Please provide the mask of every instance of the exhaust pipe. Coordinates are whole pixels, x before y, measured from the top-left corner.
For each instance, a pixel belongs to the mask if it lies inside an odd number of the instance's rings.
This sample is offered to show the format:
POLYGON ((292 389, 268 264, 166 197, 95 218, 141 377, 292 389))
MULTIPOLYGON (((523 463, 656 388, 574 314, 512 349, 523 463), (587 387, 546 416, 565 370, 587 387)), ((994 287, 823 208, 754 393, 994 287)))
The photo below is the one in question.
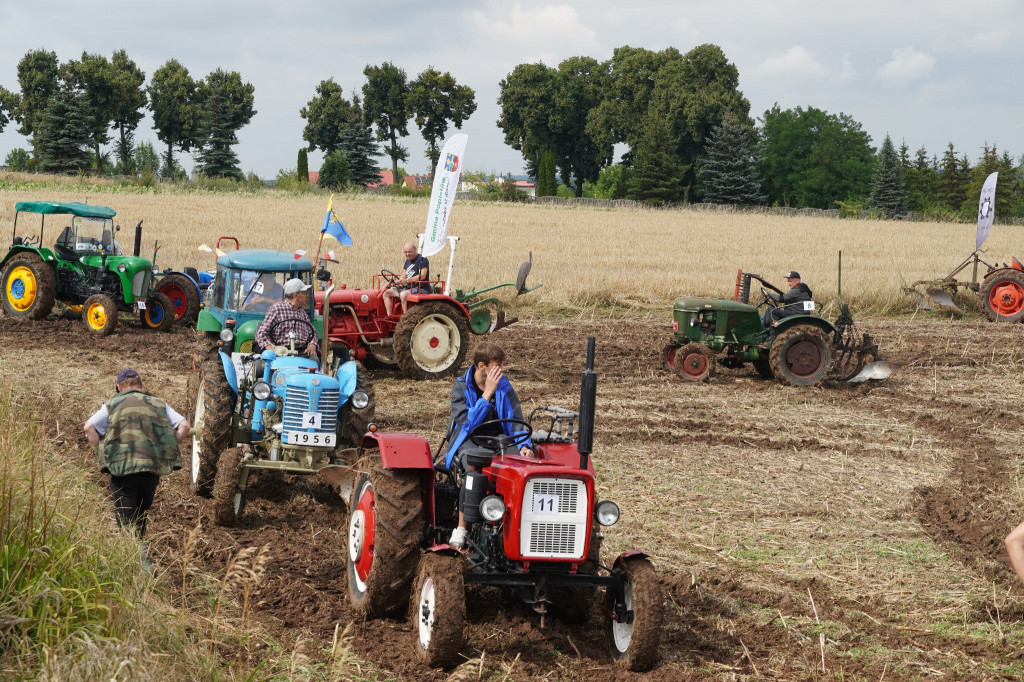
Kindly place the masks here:
POLYGON ((142 227, 143 220, 140 220, 136 226, 135 230, 133 256, 139 257, 141 253, 141 249, 142 227))
POLYGON ((580 469, 587 469, 590 454, 592 450, 595 416, 597 375, 594 369, 595 337, 589 337, 587 343, 587 355, 586 368, 581 377, 581 393, 579 409, 580 427, 577 447, 580 458, 580 469))

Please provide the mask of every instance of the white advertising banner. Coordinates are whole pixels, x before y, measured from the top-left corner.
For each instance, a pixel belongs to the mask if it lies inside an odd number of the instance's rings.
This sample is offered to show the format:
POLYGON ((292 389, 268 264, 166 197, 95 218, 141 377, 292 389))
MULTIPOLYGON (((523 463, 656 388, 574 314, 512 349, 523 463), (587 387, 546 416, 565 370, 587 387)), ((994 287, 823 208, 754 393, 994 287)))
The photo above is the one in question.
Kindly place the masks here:
POLYGON ((982 245, 987 238, 994 219, 994 196, 996 187, 998 172, 992 172, 985 181, 980 195, 979 204, 976 243, 976 250, 980 249, 982 245))
POLYGON ((462 168, 464 164, 463 158, 468 138, 465 133, 457 133, 447 140, 441 152, 434 175, 431 196, 426 223, 422 253, 425 257, 430 257, 443 249, 446 243, 448 222, 451 209, 457 190, 462 168))

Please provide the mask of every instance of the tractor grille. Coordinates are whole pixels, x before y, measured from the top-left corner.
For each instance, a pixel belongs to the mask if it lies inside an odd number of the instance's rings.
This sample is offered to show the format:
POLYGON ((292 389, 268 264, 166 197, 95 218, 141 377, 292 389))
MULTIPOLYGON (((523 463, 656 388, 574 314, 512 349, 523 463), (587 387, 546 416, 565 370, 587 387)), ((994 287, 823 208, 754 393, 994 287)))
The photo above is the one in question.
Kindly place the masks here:
POLYGON ((572 558, 582 559, 590 510, 585 482, 573 479, 545 478, 535 478, 527 481, 523 498, 520 546, 524 557, 572 558))
POLYGON ((135 297, 140 297, 145 295, 149 291, 150 285, 151 272, 148 270, 141 270, 134 274, 132 281, 132 292, 135 297))
POLYGON ((321 428, 316 432, 331 433, 336 432, 339 395, 339 391, 335 389, 325 389, 319 392, 319 400, 317 405, 312 404, 308 390, 304 388, 288 386, 286 390, 285 401, 282 418, 283 430, 307 430, 302 421, 302 412, 318 410, 321 414, 321 428))

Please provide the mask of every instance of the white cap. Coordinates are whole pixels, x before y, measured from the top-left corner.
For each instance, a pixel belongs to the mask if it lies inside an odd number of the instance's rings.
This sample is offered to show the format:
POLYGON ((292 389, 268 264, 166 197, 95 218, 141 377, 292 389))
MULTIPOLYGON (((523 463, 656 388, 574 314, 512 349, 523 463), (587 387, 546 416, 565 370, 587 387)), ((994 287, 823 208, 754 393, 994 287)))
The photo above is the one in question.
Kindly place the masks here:
POLYGON ((311 285, 303 283, 301 279, 293 278, 286 282, 283 288, 284 294, 288 296, 310 289, 311 285))

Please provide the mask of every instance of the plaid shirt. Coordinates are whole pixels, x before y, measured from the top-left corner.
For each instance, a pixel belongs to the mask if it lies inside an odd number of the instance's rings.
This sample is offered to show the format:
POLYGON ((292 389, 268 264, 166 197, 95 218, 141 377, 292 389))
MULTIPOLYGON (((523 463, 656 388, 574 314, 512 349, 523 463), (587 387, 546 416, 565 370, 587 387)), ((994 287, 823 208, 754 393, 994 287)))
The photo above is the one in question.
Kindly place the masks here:
MULTIPOLYGON (((269 349, 276 345, 290 346, 289 332, 294 332, 296 337, 296 344, 301 343, 309 334, 311 329, 315 331, 310 322, 309 314, 305 311, 295 308, 290 301, 286 299, 275 304, 269 308, 263 321, 259 326, 255 339, 257 345, 264 349, 269 349), (273 328, 275 338, 270 338, 269 332, 273 328)), ((318 339, 314 334, 313 339, 314 348, 318 348, 318 339)), ((303 353, 306 348, 296 346, 296 350, 303 353)))

